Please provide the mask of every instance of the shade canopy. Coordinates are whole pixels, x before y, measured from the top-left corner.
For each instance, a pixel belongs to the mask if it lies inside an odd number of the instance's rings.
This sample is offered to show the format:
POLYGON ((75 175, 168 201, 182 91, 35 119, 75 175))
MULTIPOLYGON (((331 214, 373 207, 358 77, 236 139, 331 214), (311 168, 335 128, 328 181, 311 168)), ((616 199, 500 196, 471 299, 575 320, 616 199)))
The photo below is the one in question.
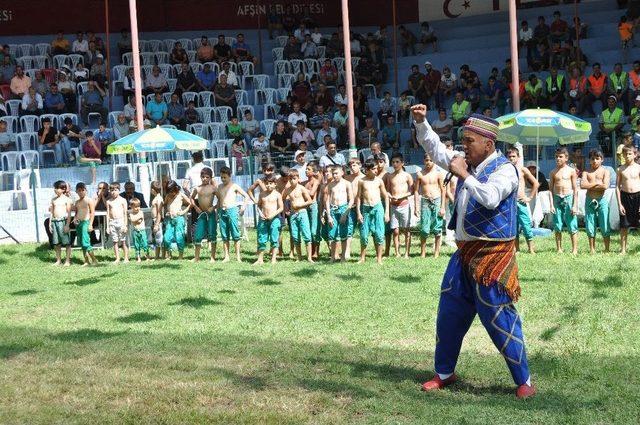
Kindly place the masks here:
POLYGON ((592 131, 591 123, 568 114, 547 109, 528 109, 523 111, 510 114, 497 118, 499 125, 498 140, 513 144, 518 142, 523 145, 552 146, 559 144, 585 143, 589 138, 592 131))
POLYGON ((138 153, 165 152, 171 152, 177 150, 199 151, 207 149, 207 140, 201 137, 188 132, 171 128, 164 128, 159 126, 152 129, 143 130, 128 135, 107 146, 107 153, 112 155, 138 153))

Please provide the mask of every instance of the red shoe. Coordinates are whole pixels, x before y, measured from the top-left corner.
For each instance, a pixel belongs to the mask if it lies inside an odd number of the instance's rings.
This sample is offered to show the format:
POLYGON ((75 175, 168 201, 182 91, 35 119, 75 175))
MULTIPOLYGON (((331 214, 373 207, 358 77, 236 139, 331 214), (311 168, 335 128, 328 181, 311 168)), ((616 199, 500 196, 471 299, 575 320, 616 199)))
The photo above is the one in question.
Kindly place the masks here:
POLYGON ((518 387, 516 391, 516 397, 519 399, 523 399, 531 397, 536 394, 536 388, 532 385, 523 384, 518 387))
POLYGON ((437 373, 431 380, 426 382, 422 384, 421 389, 423 391, 429 391, 441 389, 457 381, 457 377, 454 373, 451 376, 444 380, 441 379, 437 373))

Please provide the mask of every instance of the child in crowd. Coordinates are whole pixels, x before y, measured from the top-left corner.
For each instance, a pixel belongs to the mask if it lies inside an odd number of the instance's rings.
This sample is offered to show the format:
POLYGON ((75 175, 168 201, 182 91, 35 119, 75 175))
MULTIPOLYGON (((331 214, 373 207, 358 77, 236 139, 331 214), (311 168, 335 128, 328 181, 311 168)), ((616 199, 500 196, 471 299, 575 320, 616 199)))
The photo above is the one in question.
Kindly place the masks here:
POLYGON ((142 258, 142 255, 144 255, 145 260, 149 261, 149 251, 144 214, 141 210, 141 203, 139 199, 135 198, 130 201, 129 205, 130 207, 129 218, 132 228, 132 239, 137 262, 141 262, 142 258))
POLYGON ((426 242, 427 238, 431 233, 434 237, 434 249, 433 247, 434 258, 438 258, 440 253, 443 219, 445 215, 445 211, 446 195, 444 183, 444 175, 438 169, 429 154, 424 154, 424 168, 417 172, 415 188, 414 189, 414 200, 415 206, 414 213, 416 217, 420 216, 420 227, 421 257, 426 258, 426 242))
POLYGON ((585 223, 586 231, 589 241, 590 254, 595 254, 595 240, 596 230, 599 226, 604 242, 605 252, 609 252, 610 246, 609 204, 604 194, 610 183, 610 172, 602 164, 604 160, 604 156, 602 151, 593 149, 589 155, 591 170, 583 172, 581 180, 581 188, 587 190, 585 202, 585 223))
MULTIPOLYGON (((153 181, 151 184, 151 209, 153 221, 152 230, 152 234, 155 247, 155 259, 157 260, 161 258, 161 250, 163 249, 163 235, 162 220, 164 205, 164 201, 161 195, 161 185, 159 181, 153 181)), ((165 258, 163 253, 162 258, 165 258)))
POLYGON ((196 109, 195 102, 193 101, 189 101, 187 107, 185 111, 185 119, 187 124, 192 124, 199 123, 200 121, 200 117, 198 112, 196 109))
POLYGON ((236 168, 237 172, 243 172, 244 159, 247 155, 247 153, 243 138, 241 137, 236 137, 233 142, 231 148, 231 153, 234 158, 236 162, 236 168))
POLYGON ((119 246, 122 245, 123 255, 125 263, 129 262, 129 248, 127 242, 127 230, 128 226, 127 219, 127 214, 128 206, 126 200, 120 196, 120 185, 118 182, 110 183, 109 190, 110 197, 107 202, 107 218, 106 225, 110 236, 113 242, 115 255, 114 264, 119 264, 120 260, 120 255, 119 246))
POLYGON ((216 194, 218 201, 218 215, 221 237, 223 241, 224 251, 224 257, 223 262, 228 262, 230 259, 229 254, 230 240, 234 241, 235 252, 237 261, 241 262, 240 247, 240 243, 241 233, 239 221, 245 210, 248 194, 231 180, 231 169, 228 167, 222 167, 220 171, 220 177, 223 183, 218 186, 216 194), (241 196, 244 199, 238 208, 237 196, 241 196))
POLYGON ((171 253, 172 244, 176 244, 178 251, 178 259, 183 259, 185 243, 185 217, 191 206, 191 201, 180 188, 180 186, 172 180, 167 183, 167 194, 164 199, 165 215, 165 231, 163 236, 164 246, 169 255, 168 258, 172 259, 172 251, 171 253))
MULTIPOLYGON (((404 159, 401 153, 395 153, 392 157, 391 162, 394 172, 390 174, 385 175, 384 179, 387 191, 390 196, 390 229, 393 235, 394 248, 396 257, 401 257, 399 246, 400 244, 400 233, 404 234, 405 240, 405 258, 409 258, 411 238, 410 230, 411 224, 411 206, 408 198, 413 194, 413 179, 411 175, 404 170, 404 159)), ((389 256, 390 242, 390 235, 388 236, 385 252, 385 256, 389 256)))
POLYGON ((291 237, 292 237, 298 261, 302 259, 301 248, 301 242, 304 241, 307 253, 307 261, 314 262, 312 258, 312 242, 308 208, 314 202, 306 188, 300 184, 300 179, 299 172, 295 169, 290 169, 288 174, 289 180, 289 184, 282 196, 288 201, 290 208, 289 225, 291 237))
POLYGON ((530 209, 529 204, 532 198, 536 196, 539 187, 539 183, 537 180, 526 167, 521 166, 519 160, 520 156, 518 148, 511 147, 506 150, 508 160, 515 166, 518 171, 519 182, 518 187, 517 218, 517 226, 518 230, 515 242, 517 251, 519 251, 519 234, 521 230, 524 234, 528 249, 531 254, 535 254, 533 243, 533 239, 532 224, 530 216, 530 209), (531 192, 529 197, 526 196, 525 189, 527 183, 532 187, 531 192))
POLYGON ((358 179, 358 187, 356 201, 356 205, 357 219, 360 224, 360 232, 361 250, 359 263, 364 263, 366 258, 366 251, 370 232, 373 236, 376 253, 376 260, 378 264, 382 264, 382 260, 383 246, 385 238, 385 222, 389 222, 389 198, 383 181, 377 175, 377 164, 375 160, 371 158, 366 160, 364 165, 365 173, 365 177, 358 179))
POLYGON ((329 229, 328 216, 325 206, 326 205, 325 198, 325 193, 328 186, 333 180, 332 171, 330 167, 325 167, 322 171, 322 179, 319 186, 318 190, 319 196, 319 201, 320 221, 321 219, 320 228, 320 238, 326 242, 329 250, 331 249, 331 244, 329 238, 329 229))
POLYGON ((49 211, 51 215, 49 223, 49 229, 52 234, 52 241, 55 249, 56 261, 54 265, 58 266, 62 264, 61 249, 64 246, 66 250, 66 258, 63 266, 70 266, 71 262, 70 230, 72 201, 65 193, 67 189, 67 183, 61 180, 54 182, 54 190, 55 196, 51 201, 49 211))
POLYGON ((242 128, 238 121, 238 118, 234 116, 235 117, 232 117, 230 122, 227 122, 226 126, 227 132, 228 137, 232 139, 241 138, 242 138, 243 133, 242 128))
POLYGON ((268 241, 271 247, 271 263, 276 263, 277 253, 279 244, 281 223, 280 219, 280 215, 284 208, 282 196, 276 189, 276 178, 272 173, 264 178, 264 190, 261 190, 256 204, 259 217, 257 228, 257 238, 258 244, 257 248, 258 258, 254 264, 264 264, 264 252, 266 247, 268 241))
POLYGON ((617 169, 617 196, 620 213, 620 223, 621 253, 626 255, 627 249, 627 241, 628 231, 630 228, 637 229, 640 225, 640 165, 635 162, 636 151, 636 147, 624 147, 623 152, 625 163, 617 169))
POLYGON ((329 231, 328 238, 330 242, 330 257, 334 262, 338 261, 338 248, 341 252, 340 257, 340 261, 344 262, 346 259, 346 240, 348 236, 348 231, 350 216, 350 210, 353 206, 354 200, 352 187, 350 183, 343 179, 343 170, 341 166, 335 165, 329 167, 333 178, 331 182, 327 184, 324 193, 324 203, 329 231))
MULTIPOLYGON (((355 200, 359 194, 357 193, 359 180, 363 177, 361 170, 361 163, 359 159, 355 158, 351 158, 348 163, 349 173, 343 178, 351 183, 354 200, 354 207, 355 205, 355 200)), ((352 238, 354 233, 357 222, 357 213, 355 207, 350 210, 348 233, 348 236, 346 242, 346 259, 350 259, 352 238)))
POLYGON ((553 226, 555 234, 557 252, 562 254, 562 231, 564 226, 567 226, 571 236, 572 254, 576 255, 578 251, 578 239, 577 235, 578 229, 577 221, 578 207, 578 198, 577 175, 575 169, 571 167, 567 164, 569 157, 567 148, 560 148, 556 150, 555 158, 557 167, 550 173, 551 195, 551 212, 554 216, 553 222, 553 226))
POLYGON ((411 100, 408 96, 408 91, 402 92, 398 101, 398 120, 403 127, 407 121, 408 123, 410 114, 411 100))
POLYGON ((257 159, 257 163, 262 164, 268 163, 270 160, 269 143, 264 134, 265 133, 259 132, 256 137, 252 142, 252 150, 254 155, 257 159))
POLYGON ((93 230, 93 223, 95 212, 95 202, 91 198, 87 196, 87 189, 84 183, 80 182, 76 184, 76 191, 78 198, 74 205, 75 215, 74 221, 76 225, 76 234, 82 248, 84 260, 83 266, 96 265, 97 260, 93 252, 93 248, 91 244, 90 234, 93 230))
MULTIPOLYGON (((626 132, 628 133, 624 133, 622 139, 620 143, 617 147, 616 152, 617 161, 618 165, 621 165, 625 163, 624 155, 622 151, 624 147, 629 147, 633 146, 633 138, 631 134, 632 133, 626 132)), ((639 125, 640 127, 640 123, 639 121, 639 125)))
POLYGON ((314 260, 319 258, 319 248, 321 240, 320 231, 319 199, 318 194, 322 178, 319 169, 317 161, 312 161, 307 163, 306 172, 307 180, 304 185, 313 201, 307 210, 309 217, 310 228, 312 241, 312 257, 314 260))
POLYGON ((214 203, 217 187, 213 179, 213 171, 210 167, 205 167, 200 171, 201 185, 193 189, 191 196, 191 201, 192 207, 197 215, 194 236, 195 253, 193 261, 196 262, 200 261, 200 255, 202 240, 205 239, 210 243, 211 247, 210 262, 215 262, 216 257, 217 237, 217 222, 214 203))

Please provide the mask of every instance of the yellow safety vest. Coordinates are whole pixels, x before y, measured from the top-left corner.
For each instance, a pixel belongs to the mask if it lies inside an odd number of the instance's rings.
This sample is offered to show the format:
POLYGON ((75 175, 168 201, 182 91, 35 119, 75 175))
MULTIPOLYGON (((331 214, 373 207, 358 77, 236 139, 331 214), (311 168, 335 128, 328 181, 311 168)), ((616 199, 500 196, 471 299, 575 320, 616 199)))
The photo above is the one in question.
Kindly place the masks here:
POLYGON ((547 89, 547 93, 551 93, 561 89, 564 80, 564 76, 560 74, 559 73, 556 77, 556 84, 555 86, 556 90, 553 90, 554 87, 552 83, 553 83, 551 76, 548 76, 546 80, 547 89))
POLYGON ((467 109, 468 109, 470 105, 468 101, 464 100, 459 104, 455 101, 452 105, 452 119, 456 121, 458 121, 465 117, 467 109))
POLYGON ((627 73, 623 71, 620 75, 619 77, 614 73, 609 74, 609 79, 611 83, 611 87, 614 91, 625 90, 628 85, 628 80, 627 73))
POLYGON ((616 107, 612 113, 608 108, 603 110, 602 114, 603 118, 603 124, 606 129, 612 129, 616 127, 620 123, 623 113, 622 109, 616 107))

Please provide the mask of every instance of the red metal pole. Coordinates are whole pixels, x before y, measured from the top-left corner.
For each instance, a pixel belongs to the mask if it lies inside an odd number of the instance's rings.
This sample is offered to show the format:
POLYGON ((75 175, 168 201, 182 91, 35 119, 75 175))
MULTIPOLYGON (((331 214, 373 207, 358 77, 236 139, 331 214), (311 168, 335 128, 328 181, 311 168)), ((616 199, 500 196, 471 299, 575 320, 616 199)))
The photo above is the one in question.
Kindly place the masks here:
POLYGON ((520 111, 519 76, 518 44, 518 36, 516 10, 516 0, 509 0, 509 13, 510 35, 511 62, 512 66, 512 111, 516 112, 520 111))
POLYGON ((342 13, 343 35, 345 62, 345 70, 346 74, 345 78, 346 92, 348 101, 347 105, 348 115, 349 147, 350 153, 350 157, 357 157, 356 141, 355 134, 354 100, 353 95, 353 85, 352 70, 350 46, 350 30, 348 4, 348 0, 342 0, 342 13))
POLYGON ((109 5, 109 0, 105 0, 105 21, 106 55, 107 83, 109 90, 107 90, 109 109, 110 112, 113 108, 112 107, 112 87, 111 74, 110 57, 111 55, 110 44, 109 5))
POLYGON ((397 17, 396 0, 392 0, 392 18, 393 34, 392 38, 393 46, 393 53, 394 71, 395 93, 395 97, 399 97, 398 72, 397 35, 397 17))
POLYGON ((139 131, 144 129, 143 107, 142 98, 142 84, 140 62, 139 41, 137 17, 137 13, 136 0, 129 0, 130 17, 131 27, 132 51, 135 87, 136 107, 136 122, 139 131))

